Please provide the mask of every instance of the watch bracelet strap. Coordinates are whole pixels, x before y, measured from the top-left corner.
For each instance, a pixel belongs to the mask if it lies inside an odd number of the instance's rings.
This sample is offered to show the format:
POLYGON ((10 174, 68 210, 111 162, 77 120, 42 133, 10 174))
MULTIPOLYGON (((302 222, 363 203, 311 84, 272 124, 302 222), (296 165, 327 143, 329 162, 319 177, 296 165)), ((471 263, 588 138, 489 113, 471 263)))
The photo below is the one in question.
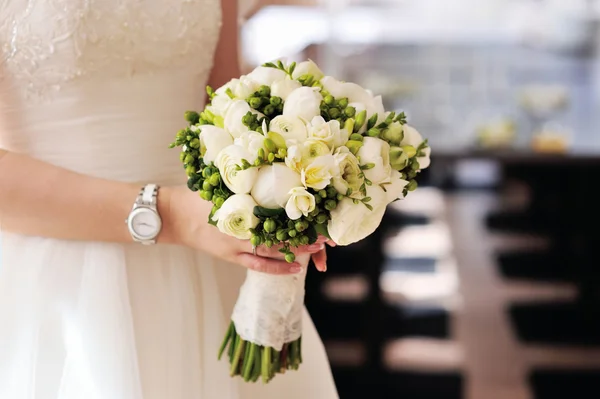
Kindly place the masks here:
POLYGON ((159 186, 155 184, 148 184, 141 188, 140 192, 136 201, 136 204, 149 206, 156 207, 157 203, 157 199, 159 186))

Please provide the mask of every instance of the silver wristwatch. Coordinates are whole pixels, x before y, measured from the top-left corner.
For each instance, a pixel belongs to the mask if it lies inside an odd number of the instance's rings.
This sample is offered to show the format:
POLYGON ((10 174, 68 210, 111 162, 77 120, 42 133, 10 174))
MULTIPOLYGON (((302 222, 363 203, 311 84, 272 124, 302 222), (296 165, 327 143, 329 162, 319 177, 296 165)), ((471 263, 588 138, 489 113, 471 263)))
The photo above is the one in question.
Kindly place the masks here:
POLYGON ((142 188, 126 221, 130 233, 134 241, 146 245, 156 244, 156 238, 161 231, 162 221, 157 209, 157 197, 159 187, 154 184, 148 184, 142 188))

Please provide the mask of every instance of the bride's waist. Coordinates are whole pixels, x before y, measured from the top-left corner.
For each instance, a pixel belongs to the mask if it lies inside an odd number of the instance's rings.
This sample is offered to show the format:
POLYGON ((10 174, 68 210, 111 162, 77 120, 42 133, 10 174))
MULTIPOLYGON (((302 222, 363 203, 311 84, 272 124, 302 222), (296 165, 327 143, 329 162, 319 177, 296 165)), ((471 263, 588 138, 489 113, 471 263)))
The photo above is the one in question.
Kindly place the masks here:
POLYGON ((158 86, 149 82, 130 83, 123 86, 111 84, 100 87, 76 87, 71 90, 67 89, 51 101, 33 106, 0 107, 0 112, 6 121, 0 137, 0 147, 21 153, 25 153, 44 161, 89 175, 118 180, 142 182, 152 180, 162 184, 171 184, 186 181, 177 150, 168 148, 178 130, 186 124, 183 115, 186 110, 196 108, 200 96, 187 86, 174 87, 170 85, 158 86))

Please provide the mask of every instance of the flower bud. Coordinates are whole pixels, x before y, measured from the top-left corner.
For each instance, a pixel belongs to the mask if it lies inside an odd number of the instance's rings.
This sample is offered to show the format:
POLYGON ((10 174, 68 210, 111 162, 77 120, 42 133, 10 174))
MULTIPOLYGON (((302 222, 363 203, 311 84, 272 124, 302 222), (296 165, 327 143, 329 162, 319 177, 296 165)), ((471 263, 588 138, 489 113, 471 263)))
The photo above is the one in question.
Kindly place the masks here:
POLYGON ((345 108, 344 112, 347 117, 351 117, 350 118, 355 116, 356 110, 354 107, 348 107, 346 108, 345 108))
POLYGON ((339 100, 338 101, 338 106, 342 109, 348 107, 348 98, 343 98, 339 100))
POLYGON ((378 114, 376 113, 369 118, 367 125, 367 130, 368 130, 375 126, 376 123, 378 119, 378 114))
POLYGON ((340 110, 339 109, 334 107, 329 109, 329 114, 332 119, 334 119, 338 118, 341 114, 340 110))
POLYGON ((390 148, 390 164, 394 170, 402 170, 406 166, 408 161, 408 157, 401 147, 394 146, 390 148))
POLYGON ((266 158, 266 154, 265 153, 264 148, 260 148, 258 151, 258 158, 260 159, 264 159, 266 158))
POLYGON ((277 147, 274 141, 270 138, 266 138, 264 141, 264 145, 268 151, 272 152, 276 152, 277 151, 277 147))
POLYGON ((200 117, 199 113, 195 111, 186 111, 184 115, 185 119, 191 124, 195 124, 199 122, 200 117))
POLYGON ((273 161, 274 163, 275 158, 275 154, 273 153, 269 153, 267 157, 267 160, 272 163, 273 161))
POLYGON ((421 168, 420 167, 419 163, 417 159, 414 159, 412 163, 411 164, 411 168, 413 171, 417 171, 421 168))
POLYGON ((371 137, 379 137, 380 133, 381 133, 380 129, 376 128, 372 128, 368 130, 367 135, 371 137))
POLYGON ((287 155, 287 150, 284 148, 279 148, 278 153, 278 157, 282 159, 286 157, 287 155))
POLYGON ((408 158, 411 158, 415 156, 417 152, 415 148, 414 147, 409 145, 406 145, 401 147, 406 154, 408 158))
POLYGON ((355 120, 354 132, 358 132, 363 126, 365 122, 367 113, 366 114, 366 110, 362 110, 364 111, 359 112, 356 117, 355 120))
POLYGON ((362 147, 363 143, 362 141, 355 140, 351 139, 346 143, 346 147, 351 151, 353 155, 356 155, 361 147, 362 147))
POLYGON ((362 142, 363 140, 363 136, 357 133, 353 133, 349 138, 350 140, 362 142))

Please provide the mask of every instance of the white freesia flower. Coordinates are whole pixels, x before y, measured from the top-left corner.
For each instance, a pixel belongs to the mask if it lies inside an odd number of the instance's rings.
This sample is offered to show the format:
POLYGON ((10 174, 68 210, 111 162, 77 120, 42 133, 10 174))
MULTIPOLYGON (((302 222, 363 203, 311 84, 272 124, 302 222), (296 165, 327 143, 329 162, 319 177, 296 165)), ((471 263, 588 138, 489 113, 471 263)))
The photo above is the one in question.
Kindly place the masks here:
POLYGON ((320 115, 320 105, 323 98, 322 97, 317 88, 305 87, 300 87, 290 93, 283 107, 283 115, 287 117, 298 117, 306 121, 310 121, 314 117, 320 115))
POLYGON ((269 131, 271 131, 279 134, 286 140, 286 145, 293 140, 299 143, 304 142, 307 138, 307 128, 303 121, 297 117, 293 116, 289 116, 279 115, 272 120, 269 125, 269 131))
POLYGON ((320 80, 324 89, 328 91, 332 96, 338 99, 347 98, 350 104, 355 102, 367 105, 373 101, 373 96, 362 87, 357 84, 349 82, 342 82, 330 76, 326 76, 320 80))
POLYGON ((404 197, 403 193, 404 189, 408 184, 408 181, 401 178, 401 173, 395 170, 392 170, 390 182, 382 185, 386 192, 387 203, 391 203, 397 199, 403 199, 404 197))
POLYGON ((199 136, 200 144, 200 151, 204 161, 207 164, 214 162, 218 154, 225 148, 233 144, 233 138, 228 132, 221 128, 210 125, 203 125, 199 127, 201 132, 199 136))
POLYGON ((247 149, 237 145, 230 145, 222 150, 216 157, 215 164, 219 170, 221 178, 230 190, 236 194, 246 194, 250 192, 256 180, 258 172, 256 168, 249 168, 245 170, 238 170, 238 166, 242 166, 242 160, 249 161, 252 156, 247 149))
POLYGON ((275 81, 271 86, 271 96, 279 97, 286 101, 290 93, 299 88, 302 87, 301 83, 295 80, 290 79, 286 77, 286 78, 279 80, 275 81))
POLYGON ((360 196, 360 188, 365 180, 361 176, 362 172, 359 165, 358 159, 351 153, 347 147, 339 147, 334 156, 334 158, 341 174, 333 177, 332 182, 335 189, 341 194, 346 195, 350 192, 349 196, 353 198, 360 196))
POLYGON ((235 98, 237 99, 241 99, 245 100, 252 96, 255 91, 257 91, 260 86, 260 84, 248 76, 243 76, 236 81, 233 85, 231 89, 235 98))
POLYGON ((239 137, 243 133, 249 131, 248 127, 243 124, 242 120, 245 115, 249 112, 257 113, 251 109, 247 102, 244 100, 234 100, 229 106, 225 115, 224 122, 224 129, 227 131, 235 138, 239 137))
POLYGON ((374 210, 370 210, 362 203, 355 204, 351 198, 344 198, 338 203, 336 208, 330 212, 331 219, 328 223, 328 232, 333 241, 339 245, 349 245, 365 238, 374 232, 380 224, 385 212, 388 203, 386 194, 381 187, 377 185, 367 186, 367 196, 371 198, 368 203, 374 210))
POLYGON ((331 154, 331 150, 324 141, 309 139, 307 140, 293 145, 288 148, 285 160, 286 165, 291 169, 300 172, 305 167, 318 157, 331 154))
POLYGON ((390 147, 388 143, 380 139, 372 137, 364 137, 363 144, 360 148, 357 154, 361 167, 371 163, 372 168, 364 170, 365 177, 373 183, 374 185, 389 181, 392 169, 390 163, 390 147))
POLYGON ((257 159, 259 150, 262 148, 266 151, 264 143, 266 138, 265 136, 257 132, 251 131, 243 133, 237 138, 233 142, 233 144, 240 146, 244 148, 248 151, 251 156, 247 161, 253 163, 257 159))
POLYGON ((279 69, 275 68, 259 66, 246 76, 261 85, 265 85, 270 87, 275 81, 283 80, 287 75, 285 72, 279 69))
POLYGON ((326 122, 324 118, 320 116, 317 116, 312 119, 310 124, 308 127, 308 134, 310 138, 323 141, 332 149, 334 149, 345 145, 348 140, 349 132, 345 129, 341 128, 339 121, 333 120, 326 122))
POLYGON ((253 198, 247 194, 237 194, 229 197, 215 213, 213 216, 213 220, 217 221, 217 227, 222 233, 244 240, 250 239, 252 235, 250 229, 254 228, 259 224, 259 219, 254 215, 253 211, 256 204, 253 198))
POLYGON ((292 75, 293 79, 297 79, 304 75, 312 75, 315 81, 318 81, 323 78, 324 75, 320 68, 311 60, 301 62, 297 64, 292 75))
POLYGON ((219 94, 214 96, 211 101, 211 105, 207 106, 207 110, 218 116, 224 117, 229 107, 233 102, 234 100, 230 98, 227 94, 219 94))
MULTIPOLYGON (((401 143, 402 146, 410 145, 416 149, 422 144, 424 140, 420 133, 413 127, 408 125, 404 125, 404 137, 401 143)), ((417 156, 417 160, 419 163, 421 169, 427 168, 430 164, 430 160, 431 148, 428 146, 422 150, 424 154, 423 156, 417 156)))
POLYGON ((324 155, 316 158, 302 169, 301 174, 302 183, 305 187, 320 190, 325 188, 330 184, 333 177, 339 175, 339 170, 335 162, 333 155, 324 155))
POLYGON ((285 207, 291 195, 291 189, 302 186, 300 175, 286 166, 282 163, 274 163, 274 164, 261 167, 252 189, 251 194, 258 205, 265 208, 276 209, 285 207))
POLYGON ((290 192, 290 197, 287 202, 285 208, 287 216, 292 220, 296 220, 302 217, 302 215, 306 216, 315 209, 316 204, 314 196, 310 193, 303 187, 295 187, 290 192))

